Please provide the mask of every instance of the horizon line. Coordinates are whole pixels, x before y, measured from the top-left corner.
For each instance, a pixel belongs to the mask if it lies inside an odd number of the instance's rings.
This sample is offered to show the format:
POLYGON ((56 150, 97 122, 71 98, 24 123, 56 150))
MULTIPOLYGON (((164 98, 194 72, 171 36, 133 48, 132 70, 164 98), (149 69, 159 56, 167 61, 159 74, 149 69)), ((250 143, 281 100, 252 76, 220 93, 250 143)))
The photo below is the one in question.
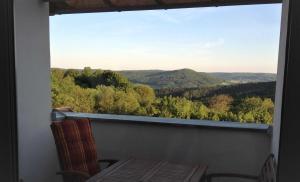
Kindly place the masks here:
MULTIPOLYGON (((228 71, 230 72, 224 71, 198 71, 190 68, 174 69, 169 69, 171 70, 165 69, 126 69, 122 70, 108 69, 94 68, 87 66, 93 70, 113 71, 119 72, 122 71, 174 71, 188 69, 196 72, 203 73, 245 73, 258 74, 262 73, 267 74, 277 74, 277 72, 254 72, 248 71, 244 72, 238 71, 228 71)), ((74 70, 82 70, 86 67, 82 68, 72 68, 54 67, 49 67, 52 69, 64 69, 69 70, 67 69, 74 70)))

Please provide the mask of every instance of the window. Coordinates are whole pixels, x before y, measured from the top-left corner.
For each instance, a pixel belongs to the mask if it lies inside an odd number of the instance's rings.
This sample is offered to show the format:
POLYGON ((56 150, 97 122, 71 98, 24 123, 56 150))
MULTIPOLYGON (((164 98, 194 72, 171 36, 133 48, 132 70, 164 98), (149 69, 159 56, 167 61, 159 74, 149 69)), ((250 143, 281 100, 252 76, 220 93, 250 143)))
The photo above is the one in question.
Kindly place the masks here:
POLYGON ((188 119, 272 124, 273 119, 279 40, 281 4, 274 5, 259 5, 215 8, 200 8, 135 12, 85 14, 57 16, 51 17, 51 30, 52 74, 52 107, 70 106, 74 111, 93 113, 132 115, 188 119))

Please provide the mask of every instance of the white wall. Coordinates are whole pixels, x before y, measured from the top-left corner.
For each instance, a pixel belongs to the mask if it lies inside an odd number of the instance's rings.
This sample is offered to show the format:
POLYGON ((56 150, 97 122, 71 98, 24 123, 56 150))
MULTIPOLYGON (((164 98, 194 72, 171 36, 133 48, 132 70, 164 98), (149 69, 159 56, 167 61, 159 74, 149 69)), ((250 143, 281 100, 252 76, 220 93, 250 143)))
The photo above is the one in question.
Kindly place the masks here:
POLYGON ((289 0, 283 0, 282 11, 281 28, 280 39, 279 56, 277 74, 276 88, 275 103, 274 125, 274 128, 272 142, 272 151, 275 155, 276 157, 278 156, 280 135, 281 118, 282 100, 283 94, 284 74, 285 68, 286 48, 287 31, 288 21, 288 14, 289 0))
POLYGON ((49 125, 50 123, 50 59, 49 44, 49 27, 48 4, 40 0, 15 0, 14 4, 15 12, 15 36, 17 91, 18 128, 19 146, 19 169, 20 177, 26 182, 48 182, 59 181, 59 179, 55 174, 59 167, 54 142, 49 125))
MULTIPOLYGON (((201 163, 209 165, 209 172, 215 173, 218 172, 230 172, 250 174, 254 175, 258 174, 266 158, 270 154, 271 134, 255 131, 237 129, 198 127, 191 127, 151 124, 141 123, 141 124, 126 122, 99 121, 92 122, 93 130, 97 148, 100 158, 107 158, 124 159, 130 157, 149 159, 168 160, 181 163, 201 163)), ((234 182, 232 179, 228 182, 234 182)), ((242 180, 237 181, 242 182, 242 180)))

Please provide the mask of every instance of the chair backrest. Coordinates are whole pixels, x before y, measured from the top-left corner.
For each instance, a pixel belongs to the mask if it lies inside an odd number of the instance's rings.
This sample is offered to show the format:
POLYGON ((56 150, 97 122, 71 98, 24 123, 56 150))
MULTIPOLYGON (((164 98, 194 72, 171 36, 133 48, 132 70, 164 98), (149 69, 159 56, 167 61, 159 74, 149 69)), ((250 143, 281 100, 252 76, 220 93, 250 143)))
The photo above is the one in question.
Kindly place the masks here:
POLYGON ((52 122, 51 127, 52 131, 55 141, 62 170, 65 171, 78 171, 87 173, 92 176, 100 171, 100 167, 97 161, 97 155, 95 141, 92 132, 90 122, 88 119, 84 119, 74 120, 67 119, 62 121, 52 122))
POLYGON ((270 155, 269 155, 263 166, 263 168, 261 170, 259 177, 258 182, 276 182, 276 163, 275 158, 273 154, 272 154, 270 155))

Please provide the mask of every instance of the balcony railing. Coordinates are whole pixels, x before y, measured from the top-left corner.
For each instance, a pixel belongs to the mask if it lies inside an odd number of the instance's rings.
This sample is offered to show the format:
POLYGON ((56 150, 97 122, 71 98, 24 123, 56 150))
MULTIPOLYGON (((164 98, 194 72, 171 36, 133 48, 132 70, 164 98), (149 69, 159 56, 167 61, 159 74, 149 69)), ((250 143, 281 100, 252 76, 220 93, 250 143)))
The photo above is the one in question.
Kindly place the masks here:
POLYGON ((76 119, 81 118, 88 118, 92 120, 104 120, 114 122, 125 122, 145 124, 171 125, 184 126, 205 127, 222 128, 226 129, 251 130, 260 132, 264 132, 271 133, 272 131, 272 126, 267 124, 245 123, 234 122, 224 121, 213 121, 205 120, 185 119, 169 118, 155 117, 139 116, 125 115, 103 114, 82 113, 72 112, 52 112, 52 120, 59 120, 65 118, 72 118, 76 119))
POLYGON ((64 112, 63 113, 53 112, 52 115, 53 120, 59 120, 65 118, 88 118, 92 120, 92 125, 98 152, 101 157, 122 159, 130 157, 165 160, 186 163, 206 163, 209 167, 209 172, 231 172, 257 174, 266 157, 270 152, 272 126, 263 124, 258 124, 231 122, 209 121, 150 117, 121 115, 99 114, 64 112))

